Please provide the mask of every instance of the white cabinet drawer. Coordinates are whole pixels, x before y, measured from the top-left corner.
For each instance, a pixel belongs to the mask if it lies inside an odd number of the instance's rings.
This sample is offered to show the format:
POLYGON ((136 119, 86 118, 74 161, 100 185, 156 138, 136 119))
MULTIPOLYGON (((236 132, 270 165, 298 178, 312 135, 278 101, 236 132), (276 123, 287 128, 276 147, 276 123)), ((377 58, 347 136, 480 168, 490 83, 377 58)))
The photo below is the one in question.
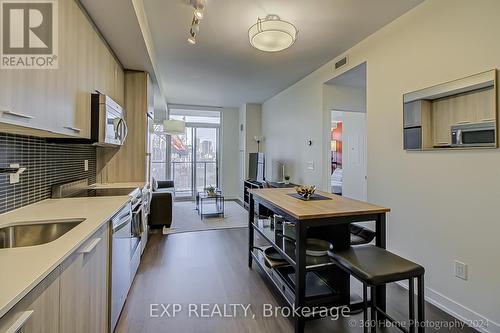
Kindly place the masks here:
POLYGON ((60 269, 58 267, 52 272, 33 289, 25 297, 0 319, 0 332, 19 333, 55 333, 59 332, 59 279, 60 269))

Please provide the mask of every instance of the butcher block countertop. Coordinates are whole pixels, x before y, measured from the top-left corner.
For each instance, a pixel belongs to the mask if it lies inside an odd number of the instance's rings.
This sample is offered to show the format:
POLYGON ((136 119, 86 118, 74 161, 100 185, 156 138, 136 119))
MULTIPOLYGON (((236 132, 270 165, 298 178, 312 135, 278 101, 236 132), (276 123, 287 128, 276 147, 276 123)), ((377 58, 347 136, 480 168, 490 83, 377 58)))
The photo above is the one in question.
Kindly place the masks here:
POLYGON ((298 220, 359 215, 364 215, 390 212, 390 209, 380 206, 320 191, 316 191, 315 193, 322 196, 331 198, 331 200, 315 200, 305 201, 289 196, 288 194, 296 193, 294 189, 286 188, 268 188, 264 189, 253 189, 249 190, 255 199, 267 202, 281 209, 298 220))

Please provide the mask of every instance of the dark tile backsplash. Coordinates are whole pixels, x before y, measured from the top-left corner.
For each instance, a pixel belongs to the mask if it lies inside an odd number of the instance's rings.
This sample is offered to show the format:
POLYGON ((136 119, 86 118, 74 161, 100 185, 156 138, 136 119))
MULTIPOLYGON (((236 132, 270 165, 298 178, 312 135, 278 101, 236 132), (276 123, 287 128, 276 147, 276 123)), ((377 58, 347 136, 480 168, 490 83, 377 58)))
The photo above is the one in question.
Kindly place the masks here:
POLYGON ((61 144, 49 143, 43 138, 32 137, 0 133, 0 167, 7 166, 12 163, 17 163, 26 168, 20 177, 20 182, 16 184, 9 184, 9 175, 0 173, 0 213, 1 213, 43 200, 51 197, 51 186, 56 184, 89 177, 90 182, 94 184, 96 177, 96 148, 90 145, 78 144, 61 144), (84 172, 84 160, 89 160, 89 170, 84 172))

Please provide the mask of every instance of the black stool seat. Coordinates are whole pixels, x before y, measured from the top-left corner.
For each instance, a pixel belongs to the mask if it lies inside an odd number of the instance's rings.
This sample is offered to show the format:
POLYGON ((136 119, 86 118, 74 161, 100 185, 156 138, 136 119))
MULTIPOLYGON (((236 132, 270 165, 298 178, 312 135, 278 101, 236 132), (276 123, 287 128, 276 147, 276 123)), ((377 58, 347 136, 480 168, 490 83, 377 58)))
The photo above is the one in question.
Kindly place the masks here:
POLYGON ((367 244, 371 242, 375 237, 375 232, 365 227, 354 224, 351 224, 350 226, 351 240, 351 242, 350 240, 351 245, 356 245, 367 244))
POLYGON ((423 267, 417 264, 381 248, 371 245, 352 246, 348 250, 332 253, 330 254, 336 261, 358 279, 370 285, 378 285, 403 280, 422 275, 425 271, 423 267))

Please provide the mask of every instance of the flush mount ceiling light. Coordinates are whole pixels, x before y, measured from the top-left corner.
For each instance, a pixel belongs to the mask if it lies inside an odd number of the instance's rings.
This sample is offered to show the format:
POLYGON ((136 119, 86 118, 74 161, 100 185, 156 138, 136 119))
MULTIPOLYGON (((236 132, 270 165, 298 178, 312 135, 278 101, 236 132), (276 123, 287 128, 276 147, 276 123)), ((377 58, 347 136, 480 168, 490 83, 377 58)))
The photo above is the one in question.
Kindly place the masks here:
POLYGON ((249 32, 249 36, 250 44, 255 48, 267 52, 276 52, 284 50, 293 45, 297 38, 298 31, 294 25, 289 22, 281 20, 279 16, 275 15, 269 15, 262 19, 258 18, 257 23, 250 27, 249 32))

